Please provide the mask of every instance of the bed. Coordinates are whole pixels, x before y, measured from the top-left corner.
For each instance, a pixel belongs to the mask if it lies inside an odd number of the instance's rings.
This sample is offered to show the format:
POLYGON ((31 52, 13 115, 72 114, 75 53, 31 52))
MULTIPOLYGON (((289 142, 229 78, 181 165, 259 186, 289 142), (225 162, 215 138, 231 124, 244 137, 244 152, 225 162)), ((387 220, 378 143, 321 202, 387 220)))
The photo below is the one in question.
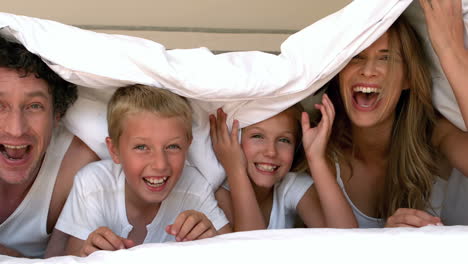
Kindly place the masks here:
MULTIPOLYGON (((198 167, 215 189, 223 182, 224 174, 210 147, 208 128, 208 114, 222 106, 232 119, 237 119, 245 126, 267 118, 300 101, 307 100, 345 66, 350 58, 361 51, 382 35, 398 16, 404 12, 425 37, 425 27, 420 7, 410 0, 356 0, 344 8, 289 37, 282 45, 280 56, 258 52, 238 52, 215 55, 205 48, 185 50, 168 50, 158 43, 133 37, 102 34, 84 30, 51 21, 0 13, 0 33, 23 44, 32 52, 39 55, 50 67, 65 79, 80 86, 80 98, 67 114, 64 124, 85 142, 102 158, 109 158, 103 141, 106 135, 105 104, 115 87, 137 83, 163 87, 189 98, 194 111, 194 138, 187 162, 198 167)), ((127 263, 182 262, 211 263, 268 262, 275 263, 313 261, 319 262, 376 263, 415 262, 419 263, 462 262, 466 256, 463 252, 468 236, 468 228, 460 226, 413 229, 402 228, 390 229, 356 229, 348 230, 326 229, 291 229, 235 233, 193 242, 142 245, 132 249, 113 252, 98 252, 86 258, 61 257, 44 260, 27 260, 0 256, 0 261, 7 263, 127 263)), ((466 130, 457 105, 447 81, 438 64, 433 67, 434 89, 434 103, 441 113, 460 128, 466 130)), ((461 175, 457 175, 452 185, 455 193, 468 194, 468 181, 461 175)), ((454 217, 468 219, 466 205, 453 205, 454 217)), ((425 49, 436 62, 431 46, 427 44, 425 49)), ((468 1, 464 0, 464 14, 467 22, 468 1)))

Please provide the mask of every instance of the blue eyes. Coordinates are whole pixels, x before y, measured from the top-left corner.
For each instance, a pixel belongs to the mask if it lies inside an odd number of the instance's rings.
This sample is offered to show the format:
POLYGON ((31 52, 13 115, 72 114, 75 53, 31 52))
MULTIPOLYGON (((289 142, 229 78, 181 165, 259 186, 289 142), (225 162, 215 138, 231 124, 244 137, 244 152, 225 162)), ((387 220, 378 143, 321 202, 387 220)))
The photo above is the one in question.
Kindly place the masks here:
POLYGON ((40 103, 33 103, 29 105, 26 108, 26 110, 36 111, 44 109, 44 106, 40 103))
POLYGON ((139 150, 145 150, 148 148, 144 145, 136 145, 134 148, 134 149, 139 150))
MULTIPOLYGON (((135 149, 140 151, 149 150, 149 147, 146 145, 145 145, 141 144, 143 145, 138 145, 134 146, 134 150, 135 149)), ((171 144, 166 147, 167 150, 176 150, 181 149, 180 145, 176 144, 171 144)))
POLYGON ((32 105, 31 103, 30 108, 35 109, 42 109, 43 108, 41 104, 37 103, 33 104, 32 105))
POLYGON ((172 150, 182 149, 181 148, 180 146, 176 144, 171 144, 173 145, 169 145, 167 148, 167 149, 172 150))
MULTIPOLYGON (((278 142, 290 144, 292 144, 292 140, 286 137, 282 137, 278 139, 278 142)), ((264 136, 260 134, 254 134, 250 136, 250 138, 257 139, 264 139, 264 136)))

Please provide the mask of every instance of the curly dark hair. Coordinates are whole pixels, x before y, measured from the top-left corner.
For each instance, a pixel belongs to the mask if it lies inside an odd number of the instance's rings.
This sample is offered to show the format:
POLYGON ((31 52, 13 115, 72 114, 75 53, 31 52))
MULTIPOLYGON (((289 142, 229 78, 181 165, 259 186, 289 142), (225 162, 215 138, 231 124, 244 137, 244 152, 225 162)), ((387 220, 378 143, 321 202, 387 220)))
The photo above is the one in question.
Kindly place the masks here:
POLYGON ((64 116, 68 108, 76 101, 78 94, 76 85, 68 82, 64 80, 54 72, 42 61, 40 57, 28 51, 23 45, 6 40, 3 36, 0 36, 0 67, 8 68, 17 70, 23 78, 30 74, 34 74, 36 78, 43 79, 48 85, 50 95, 52 93, 54 114, 55 113, 62 117, 64 116))

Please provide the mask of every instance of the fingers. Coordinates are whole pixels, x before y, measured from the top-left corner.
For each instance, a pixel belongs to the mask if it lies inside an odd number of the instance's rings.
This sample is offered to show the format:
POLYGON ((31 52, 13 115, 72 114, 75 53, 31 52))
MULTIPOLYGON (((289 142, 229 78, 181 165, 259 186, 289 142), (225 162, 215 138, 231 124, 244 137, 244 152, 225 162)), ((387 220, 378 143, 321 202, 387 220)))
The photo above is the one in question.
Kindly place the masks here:
POLYGON ((435 217, 431 215, 426 212, 420 210, 404 208, 399 208, 395 213, 395 214, 388 218, 387 221, 386 227, 421 227, 429 225, 442 225, 441 221, 439 217, 435 217))
POLYGON ((421 6, 426 17, 429 16, 433 19, 434 15, 439 15, 444 14, 452 16, 461 16, 462 12, 462 1, 458 0, 419 0, 419 2, 421 6))
POLYGON ((217 144, 218 140, 217 135, 217 130, 216 123, 217 121, 215 116, 211 114, 209 117, 210 127, 210 134, 211 140, 213 145, 217 144))
POLYGON ((189 210, 181 213, 176 219, 173 225, 169 227, 170 231, 169 234, 176 236, 176 241, 187 241, 209 237, 216 235, 216 231, 213 226, 210 220, 203 214, 199 212, 193 210, 189 210))
POLYGON ((309 116, 307 112, 302 112, 301 119, 301 123, 302 131, 303 135, 307 133, 305 132, 310 129, 310 123, 309 116))
POLYGON ((234 119, 232 128, 231 133, 231 142, 238 142, 238 137, 239 125, 239 121, 234 119))
POLYGON ((227 128, 226 121, 227 115, 220 107, 217 111, 217 120, 216 124, 218 133, 219 131, 218 137, 222 138, 227 134, 227 128))
POLYGON ((184 225, 184 226, 181 231, 183 231, 185 226, 187 227, 186 231, 186 235, 182 238, 183 234, 180 235, 183 242, 184 241, 190 241, 205 238, 212 237, 216 235, 216 231, 213 226, 211 222, 207 217, 203 215, 201 218, 197 219, 191 219, 189 218, 184 225))
POLYGON ((123 237, 122 242, 123 242, 126 249, 132 248, 132 247, 136 246, 136 243, 132 240, 124 238, 123 237))
POLYGON ((87 256, 95 251, 100 250, 107 250, 112 251, 127 248, 126 244, 134 246, 134 242, 130 240, 122 238, 116 235, 113 231, 106 227, 100 227, 89 235, 83 246, 81 251, 81 255, 87 256))
POLYGON ((169 234, 176 236, 176 241, 181 241, 180 235, 179 234, 181 229, 189 214, 189 211, 184 211, 178 215, 176 219, 172 225, 168 226, 169 228, 169 234))
POLYGON ((419 0, 419 2, 424 12, 426 13, 428 9, 432 9, 432 4, 430 0, 419 0))
POLYGON ((100 249, 95 247, 91 245, 85 244, 81 250, 79 255, 82 257, 86 257, 93 253, 94 252, 100 250, 100 249))
POLYGON ((318 126, 320 128, 324 127, 323 131, 322 133, 326 132, 328 134, 330 133, 332 125, 335 115, 335 111, 332 103, 328 96, 329 95, 324 94, 322 98, 322 104, 317 104, 315 105, 316 109, 320 110, 321 114, 322 114, 322 118, 318 126))
POLYGON ((335 115, 335 110, 332 102, 326 93, 323 97, 324 105, 326 106, 327 112, 329 116, 331 122, 333 122, 335 115))
POLYGON ((226 142, 230 140, 236 140, 233 142, 237 142, 237 138, 239 127, 239 122, 236 120, 233 121, 233 125, 232 129, 230 133, 229 132, 227 124, 227 114, 220 107, 217 111, 216 118, 213 114, 209 116, 210 126, 210 133, 211 139, 213 144, 217 144, 221 142, 226 142))
POLYGON ((124 249, 125 247, 120 236, 118 236, 110 229, 106 227, 100 227, 88 237, 88 241, 91 237, 91 240, 93 243, 95 245, 99 248, 105 250, 111 250, 124 249))

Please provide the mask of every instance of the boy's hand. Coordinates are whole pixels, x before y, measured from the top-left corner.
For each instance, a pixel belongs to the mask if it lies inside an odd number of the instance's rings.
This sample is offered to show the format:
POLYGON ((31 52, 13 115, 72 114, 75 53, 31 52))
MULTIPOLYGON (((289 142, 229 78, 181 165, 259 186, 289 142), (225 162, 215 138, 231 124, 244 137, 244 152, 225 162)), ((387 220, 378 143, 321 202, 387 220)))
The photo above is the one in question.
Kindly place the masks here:
POLYGON ((310 122, 308 114, 303 111, 301 121, 303 136, 303 142, 304 148, 307 158, 310 162, 315 160, 319 157, 325 158, 326 147, 331 133, 333 121, 335 116, 335 111, 333 105, 331 101, 325 93, 322 98, 322 104, 316 104, 315 108, 320 110, 322 115, 322 119, 316 127, 310 127, 310 122))
POLYGON ((210 134, 213 148, 218 160, 222 165, 226 171, 230 171, 238 169, 242 167, 246 167, 246 163, 244 154, 241 147, 239 143, 238 136, 239 124, 237 120, 234 120, 231 132, 229 134, 228 128, 226 124, 227 115, 221 108, 217 110, 217 117, 210 115, 210 134))
POLYGON ((131 240, 117 236, 113 231, 106 227, 100 227, 90 234, 87 239, 84 243, 80 251, 80 256, 85 257, 98 250, 106 250, 113 251, 121 249, 127 249, 135 246, 135 243, 131 240))
POLYGON ((166 232, 172 235, 176 236, 176 241, 180 242, 183 241, 189 241, 212 237, 218 234, 212 223, 203 213, 193 210, 188 210, 179 214, 174 223, 166 227, 166 232))
POLYGON ((429 225, 443 225, 439 217, 435 217, 423 211, 415 209, 403 208, 399 208, 392 216, 388 218, 385 227, 421 227, 429 225))

